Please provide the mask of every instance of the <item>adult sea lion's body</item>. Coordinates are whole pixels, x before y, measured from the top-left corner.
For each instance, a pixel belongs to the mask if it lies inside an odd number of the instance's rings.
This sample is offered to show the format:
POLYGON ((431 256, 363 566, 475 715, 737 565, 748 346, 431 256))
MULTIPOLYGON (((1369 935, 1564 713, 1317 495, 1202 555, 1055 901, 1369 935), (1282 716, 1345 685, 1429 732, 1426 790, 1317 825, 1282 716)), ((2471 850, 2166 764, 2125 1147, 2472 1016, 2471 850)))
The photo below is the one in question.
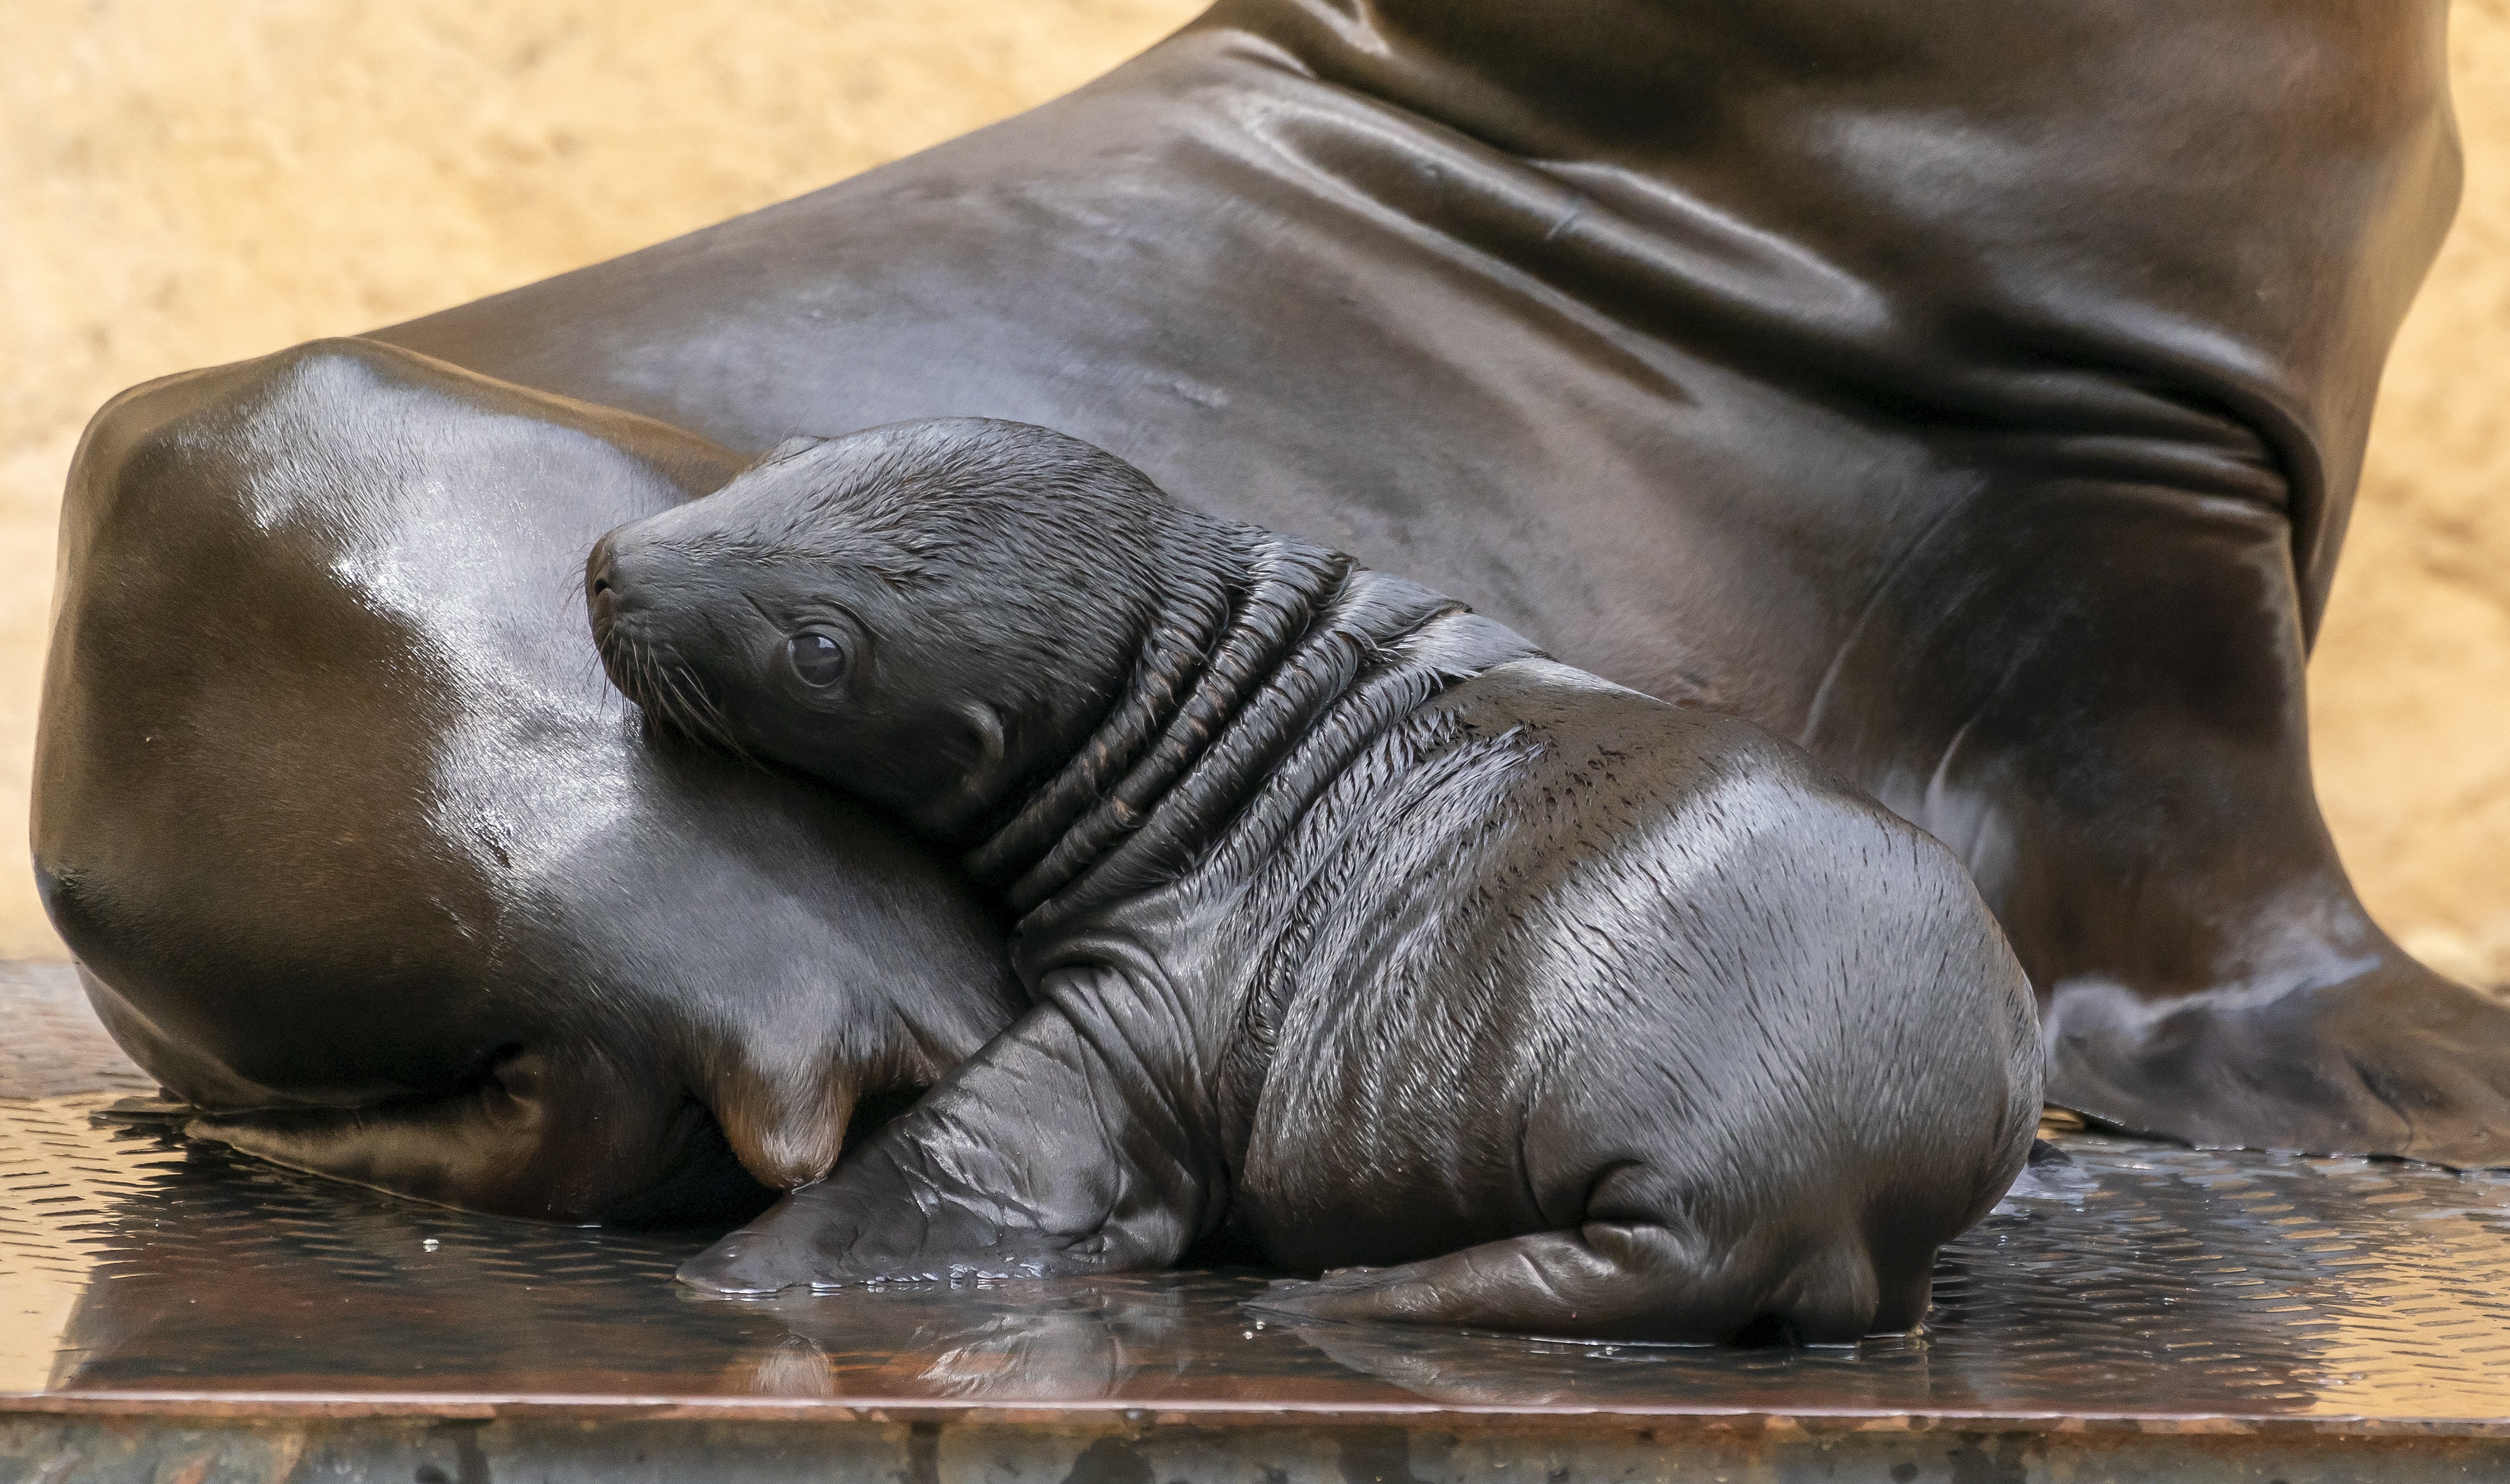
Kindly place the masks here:
POLYGON ((2510 1009, 2426 972, 2368 920, 2322 826, 2309 780, 2301 669, 2340 548, 2381 359, 2453 207, 2458 166, 2444 79, 2444 0, 2250 0, 2162 9, 2122 0, 1904 5, 1879 0, 1230 0, 1191 28, 1072 97, 826 190, 625 258, 384 331, 383 338, 502 379, 652 416, 753 453, 793 432, 977 413, 1064 428, 1256 524, 1302 533, 1458 595, 1582 669, 1760 722, 1948 842, 1972 869, 2043 997, 2052 1098, 2133 1127, 2210 1142, 2497 1161, 2510 1135, 2510 1009))
POLYGON ((1677 708, 1561 666, 1455 601, 1306 542, 1180 511, 1121 461, 1041 428, 943 420, 788 448, 711 497, 613 531, 589 564, 589 605, 612 676, 647 706, 894 808, 967 857, 1021 916, 1015 954, 1039 1006, 811 1189, 688 1265, 684 1277, 728 1292, 903 1276, 1096 1273, 1164 1265, 1220 1234, 1293 1271, 1380 1264, 1274 1295, 1296 1311, 1598 1337, 1722 1340, 1772 1319, 1824 1343, 1919 1322, 1936 1247, 1985 1212, 2023 1164, 2040 1102, 2028 981, 1951 854, 1748 723, 1677 708))
POLYGON ((581 628, 580 549, 612 524, 703 494, 735 467, 722 449, 646 420, 499 386, 392 348, 345 341, 150 385, 111 408, 81 450, 65 509, 60 594, 37 754, 33 848, 51 910, 109 1028, 137 1061, 203 1115, 195 1131, 292 1164, 470 1208, 569 1220, 754 1210, 766 1193, 825 1173, 858 1098, 924 1084, 1008 1020, 1015 997, 992 920, 910 840, 840 800, 710 755, 650 744, 608 688, 581 628))
POLYGON ((389 338, 495 375, 646 413, 755 451, 792 433, 969 413, 1046 424, 1118 451, 1167 487, 1210 492, 1218 513, 1314 538, 1467 600, 1582 669, 1761 722, 1948 842, 1973 870, 2042 995, 2052 1098, 2133 1127, 2216 1143, 2510 1161, 2510 1009, 2424 971, 2373 925, 2344 878, 2310 787, 2301 671, 2339 551, 2385 347, 2453 209, 2458 164, 2443 67, 2443 0, 2251 0, 2164 11, 2123 0, 1903 6, 1882 0, 1228 1, 1176 38, 1068 99, 823 191, 637 254, 387 331, 389 338))

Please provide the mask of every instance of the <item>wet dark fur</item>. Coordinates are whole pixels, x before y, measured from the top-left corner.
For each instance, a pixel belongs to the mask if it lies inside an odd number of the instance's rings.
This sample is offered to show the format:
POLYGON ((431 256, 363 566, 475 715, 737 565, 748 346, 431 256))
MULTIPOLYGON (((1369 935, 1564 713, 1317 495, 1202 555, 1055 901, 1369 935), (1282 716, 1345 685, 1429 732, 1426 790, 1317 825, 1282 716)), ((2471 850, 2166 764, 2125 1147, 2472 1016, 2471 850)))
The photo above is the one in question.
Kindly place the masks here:
POLYGON ((1679 709, 1560 666, 1450 599, 1306 542, 1183 510, 1111 455, 1034 427, 948 420, 787 446, 712 497, 613 531, 588 568, 593 620, 613 679, 656 715, 861 794, 955 848, 1021 919, 1015 958, 1038 1006, 837 1169, 683 1270, 700 1286, 742 1293, 884 1277, 1085 1273, 1164 1265, 1215 1237, 1324 1278, 1278 1288, 1269 1303, 1313 1316, 1421 1320, 1598 1339, 1718 1340, 1775 1322, 1814 1342, 1911 1327, 1924 1313, 1934 1248, 1981 1215, 2023 1164, 2039 1098, 2035 1033, 2026 980, 1963 871, 1936 842, 1820 774, 1799 750, 1734 719, 1679 709), (804 631, 845 651, 842 681, 806 685, 784 647, 804 631))

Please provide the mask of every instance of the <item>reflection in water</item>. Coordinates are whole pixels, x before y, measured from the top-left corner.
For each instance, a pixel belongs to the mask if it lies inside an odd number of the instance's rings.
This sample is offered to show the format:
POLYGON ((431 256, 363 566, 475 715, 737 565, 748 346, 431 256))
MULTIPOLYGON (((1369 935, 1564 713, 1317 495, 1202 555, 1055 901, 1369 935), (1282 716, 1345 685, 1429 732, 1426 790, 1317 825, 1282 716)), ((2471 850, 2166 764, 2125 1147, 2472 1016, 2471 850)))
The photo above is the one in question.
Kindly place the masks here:
POLYGON ((851 1395, 891 1394, 993 1402, 1114 1398, 1191 1381, 1198 1367, 1222 1361, 1228 1352, 1205 1354, 1208 1331, 1241 1323, 1236 1301, 1258 1283, 1217 1275, 1188 1282, 1166 1274, 1098 1279, 892 1286, 826 1295, 793 1296, 742 1307, 770 1309, 797 1340, 815 1347, 851 1395))
POLYGON ((917 1332, 909 1352, 932 1356, 918 1378, 939 1394, 972 1400, 1046 1400, 1064 1393, 1115 1397, 1133 1382, 1163 1367, 1174 1377, 1184 1368, 1182 1294, 1173 1289, 1139 1288, 1130 1293, 1095 1284, 1078 1291, 1050 1295, 1018 1311, 997 1313, 971 1327, 937 1326, 917 1332))
POLYGON ((8 1098, 0 1094, 0 1304, 22 1356, 0 1389, 88 1392, 139 1389, 681 1394, 1004 1403, 1114 1400, 1163 1403, 1833 1409, 2489 1416, 2509 1412, 2510 1179, 2386 1163, 2195 1152, 2089 1136, 2069 1140, 2076 1164, 2043 1169, 1946 1256, 1926 1335, 1844 1351, 1595 1346, 1384 1328, 1261 1323, 1242 1304, 1264 1286, 1260 1274, 1148 1275, 1091 1281, 907 1285, 749 1302, 701 1298, 669 1283, 670 1270, 713 1234, 645 1235, 536 1226, 441 1210, 292 1174, 91 1116, 106 1096, 8 1098))
POLYGON ((749 1389, 759 1395, 788 1397, 828 1398, 837 1393, 828 1356, 818 1344, 802 1336, 789 1335, 767 1352, 759 1361, 749 1389))

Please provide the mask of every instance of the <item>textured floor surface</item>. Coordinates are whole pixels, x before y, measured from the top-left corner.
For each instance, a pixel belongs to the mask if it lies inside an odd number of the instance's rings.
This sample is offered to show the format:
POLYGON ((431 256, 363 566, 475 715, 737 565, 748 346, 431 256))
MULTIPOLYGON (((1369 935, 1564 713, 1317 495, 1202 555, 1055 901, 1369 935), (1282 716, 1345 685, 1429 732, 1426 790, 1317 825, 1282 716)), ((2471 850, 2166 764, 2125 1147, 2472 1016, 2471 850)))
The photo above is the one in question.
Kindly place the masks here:
POLYGON ((704 1301, 672 1286, 668 1273, 705 1235, 635 1236, 467 1216, 277 1170, 101 1114, 150 1084, 104 1041, 63 970, 0 967, 0 1396, 282 1392, 868 1400, 1045 1405, 1593 1408, 1610 1412, 1901 1413, 2285 1420, 2510 1421, 2510 1173, 2460 1174, 2394 1162, 2207 1152, 2078 1134, 1944 1257, 1925 1336, 1847 1351, 1787 1352, 1570 1345, 1347 1327, 1259 1325, 1239 1305, 1261 1281, 1230 1274, 853 1292, 763 1302, 704 1301))

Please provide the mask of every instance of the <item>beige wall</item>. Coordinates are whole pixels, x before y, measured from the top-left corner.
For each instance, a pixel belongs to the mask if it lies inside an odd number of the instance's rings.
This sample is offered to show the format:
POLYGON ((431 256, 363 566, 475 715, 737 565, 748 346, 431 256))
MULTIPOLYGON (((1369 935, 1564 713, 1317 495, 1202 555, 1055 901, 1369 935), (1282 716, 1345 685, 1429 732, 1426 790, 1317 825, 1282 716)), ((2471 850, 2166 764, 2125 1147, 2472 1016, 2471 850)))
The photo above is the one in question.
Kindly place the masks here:
MULTIPOLYGON (((1199 8, 1196 0, 266 0, 248 6, 116 0, 6 0, 11 67, 0 93, 0 303, 11 356, 0 372, 0 837, 22 841, 58 488, 80 425, 102 399, 136 380, 401 319, 610 255, 814 187, 1049 97, 1147 45, 1199 8)), ((2462 219, 2401 344, 2382 403, 2363 501, 2312 678, 2322 793, 2349 862, 2380 919, 2443 968, 2466 976, 2510 981, 2510 0, 2457 0, 2453 56, 2470 166, 2462 219)), ((0 956, 59 953, 36 906, 21 853, 0 856, 0 956)))
POLYGON ((2314 742, 2321 798, 2347 863, 2376 917, 2435 967, 2467 980, 2510 984, 2510 0, 2454 0, 2451 64, 2468 169, 2459 218, 2400 337, 2382 388, 2365 481, 2311 672, 2314 742))

